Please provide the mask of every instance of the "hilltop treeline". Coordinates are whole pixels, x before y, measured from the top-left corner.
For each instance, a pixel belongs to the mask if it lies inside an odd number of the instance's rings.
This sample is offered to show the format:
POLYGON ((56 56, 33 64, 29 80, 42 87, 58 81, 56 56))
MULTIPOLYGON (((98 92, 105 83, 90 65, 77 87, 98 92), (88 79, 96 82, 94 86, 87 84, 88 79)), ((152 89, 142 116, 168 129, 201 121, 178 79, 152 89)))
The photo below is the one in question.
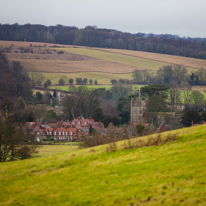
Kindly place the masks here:
POLYGON ((0 24, 0 40, 22 41, 26 38, 27 41, 36 42, 40 42, 62 44, 85 46, 97 47, 104 48, 110 48, 123 49, 134 50, 166 54, 182 56, 204 59, 206 59, 206 40, 199 38, 193 39, 189 38, 185 39, 174 36, 174 38, 170 35, 155 36, 151 34, 150 36, 140 33, 136 34, 124 33, 119 31, 106 29, 100 29, 92 26, 88 26, 83 29, 79 29, 76 27, 71 27, 59 25, 55 26, 34 25, 28 24, 24 25, 12 24, 14 25, 4 24, 0 24))

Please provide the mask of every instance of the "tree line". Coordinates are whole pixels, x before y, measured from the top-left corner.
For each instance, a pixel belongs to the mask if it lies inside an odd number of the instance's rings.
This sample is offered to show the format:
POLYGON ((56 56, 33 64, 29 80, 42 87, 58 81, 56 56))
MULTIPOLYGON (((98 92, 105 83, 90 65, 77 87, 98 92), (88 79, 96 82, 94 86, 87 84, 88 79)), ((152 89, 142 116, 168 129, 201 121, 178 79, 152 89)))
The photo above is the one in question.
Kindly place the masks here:
MULTIPOLYGON (((92 85, 94 83, 96 86, 98 83, 98 82, 95 78, 94 82, 93 79, 89 79, 89 80, 86 78, 78 78, 78 76, 75 80, 76 84, 79 85, 85 85, 89 84, 92 85)), ((73 85, 74 81, 74 79, 72 78, 69 79, 69 81, 66 75, 62 75, 60 79, 59 80, 59 84, 62 85, 66 85, 64 84, 69 83, 71 85, 73 85)))
POLYGON ((102 29, 91 26, 88 26, 83 29, 79 29, 76 27, 72 27, 59 25, 53 26, 35 25, 27 24, 23 25, 15 24, 11 25, 7 24, 0 24, 0 40, 19 41, 24 41, 25 38, 27 41, 36 42, 45 42, 51 43, 72 45, 87 46, 105 48, 109 48, 124 49, 142 51, 158 53, 175 55, 195 58, 206 59, 206 40, 199 38, 194 39, 190 38, 186 39, 180 38, 172 38, 166 35, 160 36, 161 37, 152 35, 147 36, 140 33, 136 34, 124 33, 116 30, 106 29, 102 29))

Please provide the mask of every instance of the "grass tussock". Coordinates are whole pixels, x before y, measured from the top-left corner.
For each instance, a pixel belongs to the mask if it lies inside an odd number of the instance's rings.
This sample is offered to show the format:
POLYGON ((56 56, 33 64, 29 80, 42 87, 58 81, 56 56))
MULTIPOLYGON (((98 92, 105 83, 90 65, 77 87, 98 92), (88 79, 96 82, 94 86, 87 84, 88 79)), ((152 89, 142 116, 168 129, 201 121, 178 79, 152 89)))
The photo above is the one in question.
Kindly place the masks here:
POLYGON ((125 137, 122 133, 122 135, 118 134, 113 134, 111 133, 106 135, 102 135, 98 133, 92 136, 90 136, 84 137, 79 140, 79 149, 81 149, 91 147, 107 144, 113 144, 115 142, 125 139, 125 137))
POLYGON ((132 134, 125 132, 123 132, 117 128, 114 127, 110 129, 103 135, 97 133, 92 136, 89 136, 81 138, 79 142, 79 149, 87 148, 97 146, 103 145, 107 144, 106 148, 106 152, 112 152, 117 151, 119 147, 120 148, 124 150, 146 147, 154 146, 158 146, 166 143, 175 141, 176 139, 179 135, 173 133, 169 133, 165 134, 165 133, 154 134, 154 130, 146 130, 138 136, 140 137, 135 136, 135 137, 130 135, 132 134), (121 144, 118 148, 118 143, 120 141, 125 141, 121 144))
POLYGON ((150 136, 146 139, 147 138, 143 139, 141 138, 135 141, 133 140, 135 139, 130 139, 126 140, 123 146, 124 149, 126 150, 136 148, 148 147, 153 146, 157 146, 168 143, 168 142, 172 142, 176 140, 177 134, 173 134, 169 133, 165 136, 166 135, 162 134, 159 133, 154 136, 150 136))

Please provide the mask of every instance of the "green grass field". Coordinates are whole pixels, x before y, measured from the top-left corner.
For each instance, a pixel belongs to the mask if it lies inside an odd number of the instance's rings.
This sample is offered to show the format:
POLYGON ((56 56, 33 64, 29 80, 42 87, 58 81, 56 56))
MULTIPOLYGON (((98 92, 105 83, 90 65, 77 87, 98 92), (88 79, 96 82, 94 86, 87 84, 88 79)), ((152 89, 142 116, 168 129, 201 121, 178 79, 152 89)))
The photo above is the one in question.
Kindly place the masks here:
POLYGON ((64 50, 64 51, 76 54, 83 55, 87 56, 92 57, 103 60, 116 62, 119 63, 138 67, 143 68, 150 70, 156 70, 163 66, 168 65, 167 63, 160 62, 146 59, 135 57, 125 55, 117 54, 101 51, 89 49, 81 48, 59 48, 59 50, 64 50))
MULTIPOLYGON (((67 52, 92 57, 103 60, 115 62, 128 65, 134 66, 152 71, 156 71, 161 67, 168 65, 169 63, 162 62, 160 61, 156 61, 148 59, 140 58, 127 55, 112 53, 104 51, 99 51, 96 49, 77 48, 58 48, 59 50, 63 50, 67 52)), ((197 69, 189 68, 188 66, 188 71, 191 72, 191 71, 195 71, 197 69)))
MULTIPOLYGON (((84 85, 87 87, 92 90, 101 88, 105 88, 106 90, 111 89, 111 87, 114 85, 84 85)), ((52 86, 48 88, 50 89, 61 90, 65 91, 69 91, 69 85, 64 85, 66 86, 52 86)), ((135 90, 139 89, 144 86, 147 86, 145 85, 132 85, 133 87, 133 91, 135 88, 135 90)), ((78 87, 81 85, 76 85, 74 86, 78 87)))
POLYGON ((72 151, 75 151, 78 147, 78 146, 67 143, 61 143, 58 145, 59 144, 55 145, 46 145, 40 146, 39 151, 35 156, 36 157, 43 157, 45 156, 58 154, 65 153, 72 151))
POLYGON ((138 149, 124 150, 121 148, 122 142, 118 142, 118 151, 114 152, 106 152, 106 145, 97 147, 61 153, 20 161, 0 163, 0 205, 66 205, 79 206, 86 205, 90 206, 97 205, 116 205, 120 206, 127 205, 188 205, 206 205, 206 169, 206 157, 205 153, 206 149, 206 125, 185 129, 176 131, 179 135, 176 141, 160 146, 146 147, 138 149))
MULTIPOLYGON (((92 89, 96 89, 101 88, 109 89, 113 86, 111 85, 112 86, 98 85, 84 85, 87 87, 92 90, 92 89)), ((54 86, 48 88, 50 89, 54 89, 58 90, 69 91, 69 85, 64 85, 66 86, 54 86)), ((77 87, 79 87, 79 85, 74 85, 77 87)))
POLYGON ((98 84, 111 84, 111 79, 116 79, 118 80, 122 78, 125 79, 129 79, 129 80, 133 79, 131 73, 127 74, 112 74, 108 73, 94 72, 83 72, 79 73, 43 73, 45 77, 45 79, 50 79, 52 82, 52 84, 58 84, 58 82, 62 75, 68 76, 67 77, 68 79, 73 78, 75 82, 76 77, 77 78, 82 78, 93 79, 93 83, 95 80, 95 78, 98 82, 98 84))

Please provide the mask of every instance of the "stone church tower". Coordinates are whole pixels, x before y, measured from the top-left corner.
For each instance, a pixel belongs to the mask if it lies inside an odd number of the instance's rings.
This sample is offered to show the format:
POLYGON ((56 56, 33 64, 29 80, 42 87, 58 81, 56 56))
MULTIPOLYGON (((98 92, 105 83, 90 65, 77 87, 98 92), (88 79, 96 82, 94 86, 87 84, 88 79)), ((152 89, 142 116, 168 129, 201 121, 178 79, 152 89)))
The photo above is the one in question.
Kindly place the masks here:
POLYGON ((137 123, 141 123, 142 121, 143 111, 144 113, 145 107, 145 101, 143 101, 141 97, 136 98, 138 99, 131 98, 131 121, 136 124, 137 123))

